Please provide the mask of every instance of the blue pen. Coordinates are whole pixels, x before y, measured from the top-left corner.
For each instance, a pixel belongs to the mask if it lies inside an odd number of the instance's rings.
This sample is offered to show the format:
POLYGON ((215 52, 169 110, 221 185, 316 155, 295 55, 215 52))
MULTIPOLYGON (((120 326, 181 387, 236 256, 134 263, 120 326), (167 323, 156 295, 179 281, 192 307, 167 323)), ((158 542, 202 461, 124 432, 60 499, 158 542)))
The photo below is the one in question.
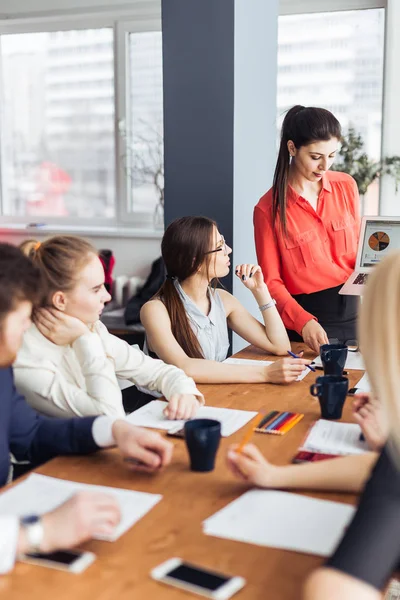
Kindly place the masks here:
MULTIPOLYGON (((287 350, 288 354, 294 358, 301 358, 295 354, 291 351, 287 350)), ((313 372, 317 371, 316 370, 315 368, 310 365, 306 364, 308 365, 304 365, 307 367, 313 372)))

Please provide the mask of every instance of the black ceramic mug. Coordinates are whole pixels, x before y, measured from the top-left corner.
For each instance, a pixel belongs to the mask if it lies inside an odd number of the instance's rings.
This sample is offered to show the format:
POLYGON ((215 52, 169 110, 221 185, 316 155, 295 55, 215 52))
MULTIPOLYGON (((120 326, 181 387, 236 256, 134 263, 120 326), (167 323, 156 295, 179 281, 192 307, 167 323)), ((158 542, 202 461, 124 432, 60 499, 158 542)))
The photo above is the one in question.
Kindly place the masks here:
POLYGON ((342 376, 348 353, 348 347, 344 344, 339 343, 335 344, 325 344, 320 346, 320 355, 325 375, 333 375, 342 376))
POLYGON ((325 375, 323 376, 317 377, 316 382, 310 388, 311 395, 319 399, 321 410, 321 417, 328 420, 341 419, 343 407, 348 391, 348 380, 346 377, 333 375, 325 375))
POLYGON ((202 472, 212 471, 214 469, 216 454, 220 443, 221 435, 221 422, 211 419, 193 419, 186 422, 184 426, 184 431, 185 439, 190 458, 191 470, 202 472))

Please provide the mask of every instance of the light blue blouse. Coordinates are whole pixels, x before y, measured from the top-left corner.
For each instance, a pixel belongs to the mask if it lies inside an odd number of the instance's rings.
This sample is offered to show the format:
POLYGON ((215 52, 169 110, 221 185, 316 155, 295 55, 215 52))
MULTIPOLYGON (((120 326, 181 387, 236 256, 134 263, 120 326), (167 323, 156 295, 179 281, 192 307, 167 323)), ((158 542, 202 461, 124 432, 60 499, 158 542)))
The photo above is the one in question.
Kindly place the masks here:
POLYGON ((179 294, 183 304, 191 326, 200 344, 204 358, 208 360, 214 360, 220 362, 226 359, 229 348, 229 342, 227 320, 225 309, 221 298, 218 289, 209 288, 210 307, 210 311, 208 315, 204 314, 184 291, 178 281, 174 279, 174 284, 179 294))

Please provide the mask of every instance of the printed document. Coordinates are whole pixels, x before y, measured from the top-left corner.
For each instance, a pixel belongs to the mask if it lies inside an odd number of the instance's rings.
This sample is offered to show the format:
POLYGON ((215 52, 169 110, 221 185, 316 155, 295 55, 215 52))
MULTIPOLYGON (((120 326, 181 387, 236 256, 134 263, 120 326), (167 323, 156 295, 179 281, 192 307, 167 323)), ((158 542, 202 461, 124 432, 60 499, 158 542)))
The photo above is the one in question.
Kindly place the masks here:
POLYGON ((162 499, 161 495, 103 486, 79 483, 33 473, 25 480, 11 489, 6 491, 0 495, 0 515, 15 515, 20 516, 34 514, 43 514, 54 509, 79 491, 100 492, 114 496, 118 501, 121 513, 121 520, 111 536, 95 536, 95 538, 110 541, 116 540, 148 512, 162 499))
MULTIPOLYGON (((217 420, 221 422, 221 433, 223 437, 228 437, 237 431, 252 419, 258 413, 255 411, 249 411, 205 406, 199 408, 195 418, 205 418, 217 420)), ((164 416, 163 411, 167 405, 165 401, 155 400, 126 416, 126 420, 131 423, 138 426, 167 430, 174 429, 180 425, 184 426, 185 420, 169 420, 164 416)))
MULTIPOLYGON (((358 352, 348 352, 348 353, 344 369, 365 370, 365 365, 361 353, 357 351, 358 352)), ((320 356, 317 356, 313 361, 313 365, 322 367, 322 364, 320 356)))
POLYGON ((370 450, 366 441, 360 441, 361 427, 357 424, 336 422, 322 419, 319 419, 312 427, 303 445, 300 450, 325 454, 340 455, 357 454, 361 454, 370 450))
MULTIPOLYGON (((229 364, 246 365, 255 365, 259 366, 262 365, 267 366, 273 364, 273 361, 256 360, 250 359, 228 358, 222 362, 229 364)), ((309 372, 310 374, 310 370, 306 367, 301 374, 297 377, 297 381, 302 380, 309 372)))
POLYGON ((346 504, 310 498, 296 494, 269 490, 253 490, 246 493, 203 522, 203 529, 205 534, 247 543, 284 549, 323 556, 331 555, 344 533, 355 511, 354 507, 346 504))

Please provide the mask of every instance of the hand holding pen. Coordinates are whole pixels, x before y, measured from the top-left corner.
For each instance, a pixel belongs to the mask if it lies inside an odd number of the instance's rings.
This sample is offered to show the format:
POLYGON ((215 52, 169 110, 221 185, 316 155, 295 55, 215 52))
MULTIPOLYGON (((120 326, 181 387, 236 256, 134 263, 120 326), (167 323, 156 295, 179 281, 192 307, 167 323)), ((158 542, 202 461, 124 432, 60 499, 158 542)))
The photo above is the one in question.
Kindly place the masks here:
MULTIPOLYGON (((301 359, 299 358, 302 358, 291 351, 289 350, 287 351, 290 356, 294 358, 301 359)), ((305 364, 305 366, 313 372, 315 372, 316 369, 314 367, 309 364, 305 364)))

